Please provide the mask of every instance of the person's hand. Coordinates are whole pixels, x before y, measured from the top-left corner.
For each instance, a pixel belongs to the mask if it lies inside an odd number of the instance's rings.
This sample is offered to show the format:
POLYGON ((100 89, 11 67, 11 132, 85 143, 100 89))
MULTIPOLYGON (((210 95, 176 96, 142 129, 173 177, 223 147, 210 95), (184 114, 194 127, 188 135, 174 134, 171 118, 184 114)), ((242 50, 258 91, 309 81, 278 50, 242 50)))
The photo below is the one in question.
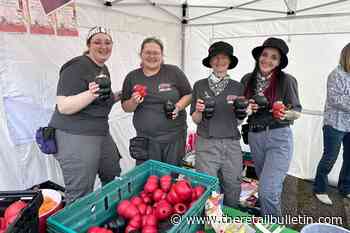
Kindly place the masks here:
POLYGON ((176 106, 175 110, 172 112, 172 118, 173 120, 177 118, 179 114, 180 110, 179 107, 176 106))
POLYGON ((249 104, 248 108, 251 109, 252 112, 255 113, 257 112, 259 108, 258 103, 257 105, 253 99, 251 99, 249 100, 249 104))
POLYGON ((96 92, 98 92, 100 88, 99 89, 99 85, 94 82, 90 82, 88 88, 89 88, 88 90, 92 96, 94 96, 96 98, 100 95, 96 92))
POLYGON ((291 110, 286 110, 285 113, 286 114, 282 117, 286 120, 290 120, 293 121, 298 119, 299 117, 300 119, 301 114, 300 112, 291 110))
POLYGON ((204 111, 205 107, 204 100, 200 99, 197 99, 196 105, 195 110, 196 108, 196 112, 201 113, 204 111))
POLYGON ((283 120, 286 118, 286 110, 284 109, 280 111, 276 114, 276 117, 278 117, 278 119, 283 120))
POLYGON ((133 92, 138 92, 141 97, 144 98, 147 94, 147 86, 138 84, 136 84, 133 88, 133 92))
POLYGON ((121 100, 122 92, 121 90, 114 93, 114 101, 117 102, 121 100))
POLYGON ((277 101, 273 103, 272 110, 272 114, 275 119, 279 119, 281 120, 285 119, 286 111, 286 106, 282 103, 284 102, 278 101, 277 101))
POLYGON ((247 111, 249 103, 249 101, 243 97, 239 97, 235 99, 233 104, 235 116, 238 120, 243 120, 247 115, 247 111))
POLYGON ((131 95, 131 100, 137 105, 143 102, 144 98, 141 96, 139 92, 133 92, 132 97, 131 95))

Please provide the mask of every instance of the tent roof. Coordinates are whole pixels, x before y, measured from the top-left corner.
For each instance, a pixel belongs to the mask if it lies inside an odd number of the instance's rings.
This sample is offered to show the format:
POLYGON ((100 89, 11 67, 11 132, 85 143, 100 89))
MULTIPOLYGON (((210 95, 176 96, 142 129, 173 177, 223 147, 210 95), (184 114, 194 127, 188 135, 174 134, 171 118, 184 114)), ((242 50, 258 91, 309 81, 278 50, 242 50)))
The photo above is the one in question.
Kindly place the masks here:
MULTIPOLYGON (((188 24, 193 26, 213 24, 215 25, 229 23, 240 23, 269 20, 291 19, 321 17, 333 17, 350 16, 350 0, 215 0, 125 0, 108 0, 112 3, 112 8, 121 11, 146 17, 157 18, 163 17, 158 12, 168 16, 170 21, 181 23, 183 11, 182 10, 183 5, 187 5, 187 16, 188 24), (149 8, 158 8, 157 11, 153 11, 149 8), (138 10, 135 10, 136 5, 138 10)), ((90 0, 90 2, 94 2, 101 5, 106 0, 90 0)))

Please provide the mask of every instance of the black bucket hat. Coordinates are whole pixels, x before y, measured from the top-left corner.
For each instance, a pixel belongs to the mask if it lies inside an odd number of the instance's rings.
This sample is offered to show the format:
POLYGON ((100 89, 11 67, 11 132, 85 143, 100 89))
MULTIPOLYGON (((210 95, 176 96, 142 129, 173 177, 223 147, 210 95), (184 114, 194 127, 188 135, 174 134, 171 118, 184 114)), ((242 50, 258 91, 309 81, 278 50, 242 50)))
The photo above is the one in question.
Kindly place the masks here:
POLYGON ((217 42, 216 42, 211 45, 208 50, 208 56, 202 60, 202 64, 207 67, 210 68, 211 68, 210 61, 211 58, 219 54, 226 54, 230 59, 230 64, 228 68, 228 69, 232 69, 237 65, 238 61, 237 57, 233 55, 233 47, 229 44, 225 42, 221 41, 217 42))
POLYGON ((263 45, 257 47, 252 50, 252 55, 257 62, 263 50, 268 47, 278 49, 281 55, 280 67, 281 69, 285 68, 288 64, 288 59, 287 55, 289 51, 289 49, 287 45, 284 40, 278 38, 270 37, 264 41, 263 45))

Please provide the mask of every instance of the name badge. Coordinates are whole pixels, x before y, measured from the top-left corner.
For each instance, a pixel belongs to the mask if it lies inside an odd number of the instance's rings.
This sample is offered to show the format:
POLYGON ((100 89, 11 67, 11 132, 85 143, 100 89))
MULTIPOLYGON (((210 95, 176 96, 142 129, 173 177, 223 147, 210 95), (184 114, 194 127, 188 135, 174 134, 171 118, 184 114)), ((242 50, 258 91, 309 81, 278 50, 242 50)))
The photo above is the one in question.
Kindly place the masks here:
POLYGON ((164 92, 173 90, 172 89, 172 85, 169 83, 161 83, 163 84, 159 84, 158 88, 159 92, 164 92))

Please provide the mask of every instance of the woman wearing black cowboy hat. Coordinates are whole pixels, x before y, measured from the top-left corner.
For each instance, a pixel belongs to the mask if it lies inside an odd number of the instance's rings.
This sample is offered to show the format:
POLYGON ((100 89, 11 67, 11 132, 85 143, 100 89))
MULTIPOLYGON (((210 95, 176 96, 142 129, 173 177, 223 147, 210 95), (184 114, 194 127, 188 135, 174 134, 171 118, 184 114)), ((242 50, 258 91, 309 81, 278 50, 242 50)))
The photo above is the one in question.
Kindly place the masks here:
POLYGON ((298 95, 297 79, 281 70, 287 66, 288 62, 287 54, 289 50, 288 46, 282 39, 276 38, 268 38, 262 45, 257 47, 252 50, 252 54, 256 62, 255 68, 252 73, 246 74, 241 81, 245 87, 245 94, 246 98, 250 99, 250 106, 253 112, 248 118, 249 131, 248 135, 248 139, 252 157, 254 162, 256 172, 259 178, 259 197, 261 205, 261 211, 262 215, 282 216, 280 204, 283 182, 288 170, 293 153, 293 137, 292 132, 289 126, 300 116, 301 106, 298 95))
POLYGON ((228 69, 232 69, 238 64, 238 59, 233 54, 233 48, 230 44, 220 41, 211 45, 208 51, 209 55, 203 59, 203 65, 212 69, 212 73, 206 78, 197 81, 194 85, 193 95, 191 107, 191 115, 193 120, 197 125, 198 140, 196 144, 196 156, 195 167, 198 171, 206 173, 213 176, 219 177, 221 185, 223 189, 225 206, 237 207, 240 194, 240 179, 242 164, 242 156, 240 142, 240 134, 237 128, 238 124, 233 105, 238 96, 243 96, 243 85, 236 81, 231 79, 230 75, 227 73, 228 69))

